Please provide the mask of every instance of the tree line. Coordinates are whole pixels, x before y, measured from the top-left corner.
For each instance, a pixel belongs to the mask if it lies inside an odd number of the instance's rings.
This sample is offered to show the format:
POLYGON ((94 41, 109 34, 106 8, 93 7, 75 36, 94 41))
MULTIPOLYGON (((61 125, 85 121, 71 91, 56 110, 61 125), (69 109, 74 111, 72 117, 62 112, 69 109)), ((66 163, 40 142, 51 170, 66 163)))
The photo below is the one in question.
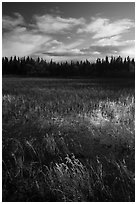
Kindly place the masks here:
POLYGON ((82 77, 109 77, 107 76, 117 77, 134 76, 134 72, 135 64, 134 57, 132 60, 128 57, 123 59, 122 57, 113 57, 113 56, 109 59, 106 55, 106 59, 102 59, 98 58, 95 62, 91 62, 87 60, 83 61, 75 61, 77 62, 71 61, 70 63, 66 61, 67 62, 56 62, 52 61, 48 62, 47 61, 40 58, 34 59, 28 56, 29 57, 18 58, 15 56, 8 59, 7 57, 3 57, 2 60, 2 74, 5 75, 13 75, 37 77, 77 77, 75 76, 82 77))

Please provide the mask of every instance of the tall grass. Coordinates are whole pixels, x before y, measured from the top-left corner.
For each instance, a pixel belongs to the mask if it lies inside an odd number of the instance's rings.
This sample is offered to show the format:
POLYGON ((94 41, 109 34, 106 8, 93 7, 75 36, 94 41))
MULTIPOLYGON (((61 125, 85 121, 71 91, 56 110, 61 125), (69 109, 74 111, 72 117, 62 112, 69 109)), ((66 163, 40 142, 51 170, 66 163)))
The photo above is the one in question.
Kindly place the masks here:
POLYGON ((123 86, 124 82, 119 82, 120 86, 101 81, 93 85, 93 81, 69 80, 65 82, 61 80, 27 79, 3 79, 3 176, 3 201, 64 201, 123 201, 134 201, 135 197, 135 179, 134 172, 135 168, 134 155, 135 146, 134 129, 134 118, 135 108, 134 87, 129 87, 123 86))

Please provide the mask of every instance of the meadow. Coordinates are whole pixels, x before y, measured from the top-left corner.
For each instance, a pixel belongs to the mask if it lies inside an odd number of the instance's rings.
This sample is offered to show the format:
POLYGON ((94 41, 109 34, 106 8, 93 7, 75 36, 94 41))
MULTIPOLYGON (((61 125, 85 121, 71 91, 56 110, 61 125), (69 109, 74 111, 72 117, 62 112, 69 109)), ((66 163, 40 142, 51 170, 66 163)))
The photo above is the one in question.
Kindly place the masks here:
POLYGON ((133 79, 81 79, 29 78, 3 77, 2 86, 2 156, 3 160, 2 168, 3 172, 2 174, 3 182, 2 180, 3 201, 10 202, 31 202, 35 201, 44 202, 56 201, 71 202, 85 201, 104 202, 131 202, 135 201, 135 88, 133 79))

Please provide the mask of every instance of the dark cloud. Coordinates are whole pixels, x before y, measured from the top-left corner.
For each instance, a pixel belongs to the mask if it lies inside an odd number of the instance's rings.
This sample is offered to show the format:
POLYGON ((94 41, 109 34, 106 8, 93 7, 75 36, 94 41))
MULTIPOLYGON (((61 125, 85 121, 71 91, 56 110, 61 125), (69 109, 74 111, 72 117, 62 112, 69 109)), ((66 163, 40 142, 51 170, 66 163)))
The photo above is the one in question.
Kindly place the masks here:
POLYGON ((14 13, 14 17, 7 16, 3 16, 2 19, 2 26, 3 30, 11 30, 19 26, 20 27, 25 25, 24 18, 18 13, 14 13))
POLYGON ((92 54, 94 52, 98 52, 102 54, 114 54, 120 51, 120 47, 116 46, 108 45, 104 46, 94 45, 92 46, 88 47, 90 48, 81 49, 81 51, 87 54, 90 53, 92 54))
POLYGON ((80 52, 76 52, 72 50, 68 51, 66 51, 60 52, 62 51, 58 52, 47 52, 41 53, 49 56, 59 56, 68 57, 75 56, 79 56, 83 55, 83 53, 79 51, 80 52))

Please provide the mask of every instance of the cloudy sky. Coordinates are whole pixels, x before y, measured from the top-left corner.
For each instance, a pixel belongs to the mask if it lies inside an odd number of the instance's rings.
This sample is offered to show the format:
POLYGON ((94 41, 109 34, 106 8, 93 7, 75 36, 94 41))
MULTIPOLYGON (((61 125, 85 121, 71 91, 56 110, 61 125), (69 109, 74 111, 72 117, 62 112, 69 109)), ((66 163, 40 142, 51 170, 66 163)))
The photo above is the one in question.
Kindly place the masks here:
POLYGON ((21 3, 4 2, 2 5, 2 25, 3 29, 2 42, 2 47, 3 51, 1 55, 9 57, 15 55, 20 57, 27 56, 38 57, 38 56, 48 60, 52 59, 56 61, 69 60, 94 60, 99 57, 102 58, 113 55, 117 56, 119 55, 123 57, 127 56, 134 57, 135 53, 135 4, 130 2, 107 2, 103 3, 97 2, 90 2, 86 3, 82 2, 63 2, 59 3, 51 2, 42 3, 30 2, 21 3))

